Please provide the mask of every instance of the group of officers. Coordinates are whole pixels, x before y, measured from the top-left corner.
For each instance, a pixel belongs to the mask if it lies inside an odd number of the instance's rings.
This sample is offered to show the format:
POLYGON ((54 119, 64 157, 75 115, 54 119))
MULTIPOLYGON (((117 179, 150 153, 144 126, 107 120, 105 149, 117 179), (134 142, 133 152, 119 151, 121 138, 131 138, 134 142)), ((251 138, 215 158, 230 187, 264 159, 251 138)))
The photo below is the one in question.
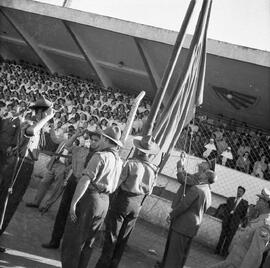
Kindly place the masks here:
MULTIPOLYGON (((61 245, 61 260, 63 268, 87 268, 91 256, 94 242, 104 223, 105 223, 105 236, 101 255, 95 267, 100 268, 114 268, 118 267, 129 237, 134 227, 145 199, 151 194, 156 182, 158 167, 151 163, 151 156, 158 154, 160 150, 153 137, 149 135, 133 141, 135 151, 132 157, 123 162, 119 155, 119 149, 124 146, 121 141, 121 130, 116 125, 99 132, 90 133, 90 148, 75 146, 74 142, 83 132, 78 130, 60 143, 54 160, 59 159, 65 147, 71 153, 72 161, 71 167, 65 180, 65 186, 54 224, 51 239, 48 243, 41 245, 45 248, 57 248, 61 245)), ((33 105, 29 107, 35 112, 35 122, 22 121, 17 117, 0 121, 0 235, 4 232, 17 208, 29 184, 39 143, 41 129, 54 115, 51 103, 44 99, 40 99, 33 105)), ((183 152, 177 164, 177 178, 180 185, 172 205, 172 209, 168 217, 170 226, 162 262, 156 263, 156 267, 167 268, 184 267, 190 250, 192 240, 199 230, 204 214, 211 205, 211 192, 210 185, 215 182, 217 178, 214 168, 214 162, 208 159, 198 165, 198 172, 192 175, 185 172, 185 155, 183 152)), ((31 202, 26 205, 32 207, 39 207, 38 202, 31 202)), ((266 201, 265 207, 270 206, 266 201)))
MULTIPOLYGON (((112 126, 100 132, 93 132, 90 137, 91 141, 90 148, 80 147, 73 145, 75 140, 83 133, 79 130, 60 145, 69 149, 72 154, 72 169, 69 173, 55 221, 50 242, 41 245, 45 248, 58 248, 62 239, 61 254, 62 268, 80 268, 87 267, 90 259, 95 239, 105 221, 105 237, 101 255, 96 265, 97 268, 109 268, 118 267, 129 237, 134 227, 142 206, 147 196, 151 194, 156 181, 158 167, 151 163, 150 156, 158 154, 160 150, 152 136, 145 136, 140 139, 133 139, 135 150, 132 158, 127 159, 124 164, 119 155, 119 149, 124 146, 121 141, 121 130, 116 126, 112 126)), ((1 226, 0 235, 4 232, 17 208, 29 184, 39 143, 41 129, 54 115, 51 102, 41 99, 29 108, 35 112, 35 122, 26 121, 22 123, 18 117, 10 119, 1 120, 0 136, 0 159, 1 163, 0 180, 0 206, 1 226)), ((167 268, 184 266, 188 254, 192 239, 198 231, 204 213, 211 206, 211 193, 209 185, 215 181, 216 175, 211 169, 211 164, 206 161, 199 165, 198 173, 187 178, 184 168, 184 157, 178 162, 178 176, 180 184, 188 183, 187 187, 180 187, 172 206, 172 210, 169 217, 170 228, 163 260, 156 266, 167 268)), ((31 207, 39 207, 33 202, 26 204, 31 207)))

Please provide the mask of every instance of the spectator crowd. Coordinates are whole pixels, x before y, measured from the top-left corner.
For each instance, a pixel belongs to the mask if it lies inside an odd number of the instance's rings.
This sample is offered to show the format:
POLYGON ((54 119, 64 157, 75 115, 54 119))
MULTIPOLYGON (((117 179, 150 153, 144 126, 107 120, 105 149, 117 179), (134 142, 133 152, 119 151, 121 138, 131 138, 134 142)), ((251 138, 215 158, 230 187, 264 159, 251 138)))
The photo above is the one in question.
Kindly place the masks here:
POLYGON ((236 125, 230 126, 218 120, 207 119, 207 117, 198 115, 189 126, 184 129, 178 142, 177 146, 187 152, 189 151, 189 143, 191 146, 191 154, 200 157, 207 157, 213 150, 217 157, 217 163, 266 180, 270 180, 270 136, 259 131, 236 125))
MULTIPOLYGON (((99 128, 104 130, 107 126, 118 125, 122 131, 124 130, 134 97, 134 95, 119 92, 109 88, 105 90, 99 84, 86 80, 82 80, 77 77, 67 76, 50 75, 41 67, 22 62, 18 64, 15 62, 7 61, 0 64, 0 115, 3 119, 19 115, 21 118, 30 119, 33 115, 27 109, 30 104, 34 102, 42 96, 54 103, 55 116, 53 122, 55 131, 57 136, 65 136, 71 128, 77 129, 79 126, 92 132, 99 128)), ((149 112, 150 108, 150 101, 144 99, 140 105, 133 126, 133 134, 138 134, 141 130, 149 112)), ((85 141, 81 140, 82 146, 85 141)))
MULTIPOLYGON (((123 163, 119 156, 119 148, 123 146, 120 133, 125 129, 135 96, 109 88, 105 89, 95 82, 71 76, 50 75, 41 67, 22 62, 3 61, 0 65, 0 119, 13 129, 16 119, 21 132, 16 139, 18 147, 25 144, 17 141, 23 136, 33 149, 28 148, 22 161, 23 167, 18 180, 14 180, 16 193, 21 193, 20 199, 15 195, 11 196, 13 207, 9 206, 7 211, 3 210, 7 226, 29 183, 35 160, 34 150, 54 152, 50 157, 33 201, 26 203, 27 207, 38 208, 43 214, 63 194, 50 242, 41 246, 45 248, 55 249, 59 247, 63 236, 61 260, 63 267, 77 267, 89 261, 94 240, 106 217, 106 228, 102 254, 96 267, 118 267, 130 233, 134 227, 142 205, 147 195, 151 195, 156 179, 156 167, 151 164, 149 156, 158 154, 160 149, 151 135, 133 141, 137 151, 134 158, 128 159, 122 171, 123 163), (48 189, 55 180, 56 185, 49 198, 41 205, 48 189), (36 121, 35 128, 30 124, 23 130, 21 122, 28 120, 36 121), (110 201, 109 196, 117 190, 117 194, 110 201), (122 222, 118 222, 119 216, 126 215, 122 222)), ((210 156, 214 154, 220 164, 263 179, 270 180, 270 137, 254 130, 228 127, 223 121, 216 122, 198 114, 194 119, 183 131, 177 145, 181 149, 206 160, 198 165, 198 173, 188 175, 184 168, 185 157, 181 157, 177 165, 177 179, 181 185, 172 204, 172 210, 168 217, 170 228, 162 263, 158 262, 155 267, 184 267, 192 240, 196 234, 202 221, 202 216, 211 205, 211 189, 209 185, 215 182, 217 177, 210 156), (193 218, 200 219, 195 221, 189 220, 193 218)), ((239 185, 236 196, 229 197, 226 204, 222 204, 219 209, 222 221, 222 231, 215 253, 228 258, 212 267, 241 267, 257 267, 265 261, 267 267, 270 260, 269 252, 270 222, 270 190, 263 189, 255 206, 249 209, 247 201, 242 198, 245 193, 245 188, 239 185), (250 250, 255 251, 254 256, 249 254, 250 250), (230 243, 233 249, 229 252, 230 243)), ((132 134, 139 135, 150 111, 151 100, 145 100, 140 104, 132 129, 132 134)), ((5 167, 2 171, 0 184, 6 186, 1 196, 3 205, 10 190, 6 174, 11 170, 9 163, 5 163, 5 167)), ((16 148, 19 160, 21 148, 16 148)), ((11 151, 5 150, 7 157, 11 151)), ((5 248, 0 248, 3 253, 5 248)))
MULTIPOLYGON (((54 103, 55 115, 53 121, 55 133, 58 137, 67 137, 69 132, 80 127, 91 132, 100 129, 104 129, 109 126, 117 125, 124 130, 135 95, 120 92, 111 88, 105 89, 92 80, 83 80, 77 77, 69 76, 50 75, 42 67, 30 64, 23 61, 19 64, 14 61, 3 61, 0 65, 0 117, 7 118, 19 115, 21 118, 30 119, 34 115, 26 109, 42 95, 54 103)), ((236 126, 232 127, 220 120, 216 121, 198 114, 192 123, 184 129, 178 142, 177 147, 188 152, 191 143, 191 154, 200 157, 206 157, 214 150, 217 155, 217 163, 255 176, 263 179, 270 180, 270 137, 260 131, 236 126)), ((132 128, 132 134, 140 134, 150 110, 151 101, 146 99, 141 102, 132 128)), ((82 145, 88 142, 89 138, 87 133, 78 141, 82 145)), ((49 133, 49 126, 43 131, 49 133)))

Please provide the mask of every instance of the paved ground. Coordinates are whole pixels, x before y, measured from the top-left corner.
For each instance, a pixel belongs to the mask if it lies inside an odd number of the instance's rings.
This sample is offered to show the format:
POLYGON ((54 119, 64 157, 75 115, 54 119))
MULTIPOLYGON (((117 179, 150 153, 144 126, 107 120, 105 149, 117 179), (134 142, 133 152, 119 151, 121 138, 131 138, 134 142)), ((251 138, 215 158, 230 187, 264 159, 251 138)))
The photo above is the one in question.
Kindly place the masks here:
MULTIPOLYGON (((57 204, 46 214, 43 217, 37 210, 25 207, 25 202, 31 199, 35 190, 29 188, 24 198, 24 202, 21 203, 18 210, 12 220, 4 235, 1 237, 0 244, 8 248, 5 254, 0 254, 0 268, 6 268, 10 267, 19 268, 45 268, 62 267, 59 260, 60 254, 60 250, 49 250, 43 249, 40 245, 44 242, 48 242, 50 238, 50 234, 57 208, 57 204)), ((162 229, 142 221, 138 221, 136 228, 129 241, 129 246, 121 262, 120 268, 144 268, 153 267, 155 262, 161 258, 166 240, 166 232, 162 229), (148 251, 154 249, 154 253, 148 251)), ((222 260, 213 254, 211 250, 193 242, 191 251, 187 263, 186 268, 207 268, 212 264, 222 260)), ((100 249, 97 245, 92 259, 89 264, 89 268, 94 266, 100 254, 100 249)))

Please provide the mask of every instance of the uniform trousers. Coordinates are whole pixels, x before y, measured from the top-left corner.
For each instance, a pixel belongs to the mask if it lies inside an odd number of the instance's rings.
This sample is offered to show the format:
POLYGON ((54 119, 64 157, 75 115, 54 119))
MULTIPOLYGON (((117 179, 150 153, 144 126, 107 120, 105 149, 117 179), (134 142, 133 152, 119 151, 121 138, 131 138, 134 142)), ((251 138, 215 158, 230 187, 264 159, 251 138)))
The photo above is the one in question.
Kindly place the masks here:
POLYGON ((86 268, 90 259, 92 252, 94 242, 97 234, 101 228, 107 213, 109 205, 109 194, 101 193, 96 190, 88 188, 87 190, 77 205, 76 212, 77 218, 76 222, 72 222, 70 217, 68 218, 63 238, 62 249, 61 256, 62 268, 86 268))
POLYGON ((59 207, 56 217, 55 221, 51 238, 51 242, 55 243, 56 244, 60 244, 60 242, 64 233, 64 231, 69 212, 73 196, 76 189, 77 183, 77 178, 72 174, 68 181, 64 191, 63 194, 59 207))
POLYGON ((136 221, 138 217, 145 195, 135 195, 120 189, 116 196, 113 200, 111 205, 107 216, 105 222, 106 222, 105 239, 101 256, 95 268, 114 268, 118 267, 120 261, 122 256, 129 237, 131 233, 135 226, 136 221))
MULTIPOLYGON (((34 164, 32 160, 25 159, 18 174, 17 179, 13 187, 13 190, 9 197, 5 214, 3 225, 0 231, 0 236, 4 232, 16 210, 23 197, 28 186, 30 181, 33 168, 34 164)), ((8 194, 8 190, 10 186, 12 178, 13 168, 11 167, 2 172, 3 179, 0 186, 0 216, 2 217, 3 212, 6 198, 8 194)), ((18 168, 21 164, 22 160, 19 160, 18 168)))
POLYGON ((2 182, 4 179, 3 174, 3 170, 5 169, 6 161, 6 157, 7 159, 6 154, 6 153, 0 150, 0 170, 1 168, 0 173, 0 187, 2 183, 2 182))
POLYGON ((66 166, 62 163, 61 162, 57 162, 53 164, 52 170, 47 170, 47 171, 44 178, 40 181, 37 192, 34 199, 34 203, 39 206, 41 202, 45 196, 49 188, 54 181, 62 181, 64 180, 65 170, 66 166))
POLYGON ((184 267, 186 261, 188 256, 191 245, 191 244, 193 237, 186 236, 182 234, 175 231, 170 227, 168 236, 165 248, 164 256, 163 258, 161 267, 164 268, 180 268, 184 267))
POLYGON ((48 170, 47 167, 48 163, 50 162, 51 156, 48 155, 41 152, 38 155, 38 160, 34 162, 34 167, 32 175, 32 178, 36 178, 35 177, 40 180, 41 178, 45 177, 46 174, 48 170))

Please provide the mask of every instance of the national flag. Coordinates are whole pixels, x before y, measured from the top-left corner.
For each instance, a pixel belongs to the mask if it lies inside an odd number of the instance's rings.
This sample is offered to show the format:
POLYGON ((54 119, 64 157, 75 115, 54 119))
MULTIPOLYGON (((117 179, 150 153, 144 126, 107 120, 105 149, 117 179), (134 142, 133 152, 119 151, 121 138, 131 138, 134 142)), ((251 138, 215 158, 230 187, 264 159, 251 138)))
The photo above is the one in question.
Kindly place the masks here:
POLYGON ((160 147, 162 152, 166 153, 164 163, 165 163, 180 136, 183 129, 190 121, 193 118, 196 106, 201 105, 203 101, 203 94, 206 63, 206 48, 207 32, 212 2, 212 0, 204 0, 193 37, 191 43, 187 58, 181 73, 169 100, 168 105, 162 113, 154 129, 153 135, 160 147))

